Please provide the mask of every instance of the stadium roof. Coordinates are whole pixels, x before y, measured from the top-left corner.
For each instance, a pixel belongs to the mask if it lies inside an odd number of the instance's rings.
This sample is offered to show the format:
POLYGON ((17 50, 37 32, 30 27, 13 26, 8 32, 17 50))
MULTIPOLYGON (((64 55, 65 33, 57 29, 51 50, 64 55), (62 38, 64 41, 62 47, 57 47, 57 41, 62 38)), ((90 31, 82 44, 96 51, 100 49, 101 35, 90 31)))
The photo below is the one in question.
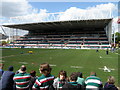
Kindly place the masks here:
POLYGON ((32 23, 20 24, 8 25, 4 25, 2 26, 12 28, 25 30, 32 31, 34 30, 35 31, 51 30, 55 30, 60 29, 58 30, 62 29, 60 30, 67 29, 71 29, 86 28, 84 27, 90 28, 94 27, 95 28, 104 28, 107 24, 108 26, 108 23, 113 19, 109 18, 111 19, 99 19, 85 20, 78 20, 64 21, 60 21, 46 22, 32 23))

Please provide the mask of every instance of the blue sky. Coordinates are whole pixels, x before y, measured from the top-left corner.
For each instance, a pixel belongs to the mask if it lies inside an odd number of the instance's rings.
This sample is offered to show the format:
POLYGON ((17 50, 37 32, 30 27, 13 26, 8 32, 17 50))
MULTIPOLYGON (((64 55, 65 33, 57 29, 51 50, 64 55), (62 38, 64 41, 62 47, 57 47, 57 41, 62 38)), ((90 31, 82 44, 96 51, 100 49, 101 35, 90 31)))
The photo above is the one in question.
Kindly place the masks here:
MULTIPOLYGON (((108 2, 29 2, 34 8, 41 9, 47 9, 50 13, 59 12, 63 12, 67 9, 71 7, 75 7, 83 9, 85 9, 89 7, 93 7, 97 5, 110 3, 108 2)), ((118 4, 118 2, 117 2, 113 2, 111 3, 118 4)))
MULTIPOLYGON (((16 24, 27 23, 31 23, 47 21, 71 20, 91 19, 95 19, 110 18, 110 14, 111 15, 112 15, 111 17, 114 18, 114 22, 116 22, 118 17, 118 2, 83 2, 33 2, 35 1, 30 2, 27 0, 4 0, 2 4, 0 4, 2 8, 2 16, 0 16, 0 24, 16 24), (54 14, 57 13, 59 14, 54 14)), ((0 32, 2 32, 3 33, 1 29, 0 28, 0 32)), ((117 28, 117 24, 115 27, 117 28)), ((117 32, 117 29, 116 30, 117 32)), ((9 34, 9 31, 8 32, 9 34)))

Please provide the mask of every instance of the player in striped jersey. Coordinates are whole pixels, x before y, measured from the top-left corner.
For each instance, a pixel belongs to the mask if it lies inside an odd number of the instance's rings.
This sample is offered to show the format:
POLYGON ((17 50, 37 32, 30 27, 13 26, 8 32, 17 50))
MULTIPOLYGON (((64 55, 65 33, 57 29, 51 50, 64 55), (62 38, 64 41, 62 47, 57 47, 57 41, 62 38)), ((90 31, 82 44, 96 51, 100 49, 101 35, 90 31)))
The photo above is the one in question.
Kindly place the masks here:
POLYGON ((14 76, 13 80, 15 81, 16 85, 16 89, 19 90, 29 90, 29 82, 31 78, 30 74, 26 73, 26 67, 21 67, 21 71, 17 74, 14 76))
POLYGON ((51 87, 52 89, 53 79, 54 81, 54 76, 50 74, 52 69, 48 63, 44 63, 40 65, 40 70, 39 68, 40 72, 41 74, 42 72, 42 76, 38 77, 38 80, 37 78, 33 86, 33 90, 37 90, 35 89, 40 90, 46 90, 50 88, 51 87))
POLYGON ((97 90, 102 89, 102 83, 99 77, 96 77, 96 73, 95 72, 91 72, 89 77, 87 77, 85 81, 86 89, 87 90, 97 90))

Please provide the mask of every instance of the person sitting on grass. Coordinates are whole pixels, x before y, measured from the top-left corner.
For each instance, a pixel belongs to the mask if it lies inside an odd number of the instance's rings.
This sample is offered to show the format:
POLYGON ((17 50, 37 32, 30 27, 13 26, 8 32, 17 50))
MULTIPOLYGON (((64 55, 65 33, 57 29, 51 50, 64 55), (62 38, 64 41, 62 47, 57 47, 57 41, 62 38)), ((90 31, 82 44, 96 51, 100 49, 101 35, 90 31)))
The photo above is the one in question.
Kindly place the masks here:
POLYGON ((76 80, 77 82, 77 74, 78 73, 74 72, 70 75, 69 80, 69 82, 63 85, 62 90, 84 90, 83 86, 82 85, 77 83, 76 80))
POLYGON ((109 76, 108 79, 107 83, 105 83, 104 88, 104 90, 118 90, 118 88, 114 85, 115 81, 115 78, 113 76, 109 76))
POLYGON ((57 90, 61 89, 63 85, 67 83, 67 72, 63 70, 62 69, 59 73, 58 77, 55 79, 54 78, 54 82, 53 85, 56 90, 57 90))
POLYGON ((33 86, 33 90, 37 90, 36 89, 40 90, 40 89, 44 90, 48 89, 49 90, 51 88, 53 88, 53 84, 52 86, 54 80, 54 76, 52 74, 51 76, 51 71, 52 69, 48 63, 44 63, 42 64, 41 64, 39 69, 40 71, 41 74, 42 72, 42 76, 38 77, 35 82, 33 86))

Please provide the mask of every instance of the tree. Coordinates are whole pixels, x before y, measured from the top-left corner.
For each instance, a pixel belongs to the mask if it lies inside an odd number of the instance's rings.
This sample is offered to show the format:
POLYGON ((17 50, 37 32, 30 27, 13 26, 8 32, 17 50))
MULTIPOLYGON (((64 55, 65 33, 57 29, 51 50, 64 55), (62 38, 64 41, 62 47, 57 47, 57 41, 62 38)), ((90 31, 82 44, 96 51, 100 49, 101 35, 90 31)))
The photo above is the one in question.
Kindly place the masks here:
POLYGON ((7 44, 7 42, 6 41, 2 41, 2 46, 7 44))
POLYGON ((115 39, 118 44, 120 40, 120 33, 118 32, 115 33, 116 38, 117 39, 115 39))
MULTIPOLYGON (((118 43, 119 43, 120 39, 120 33, 118 32, 116 32, 115 35, 115 42, 118 43)), ((112 36, 112 40, 114 41, 114 33, 112 36)))

